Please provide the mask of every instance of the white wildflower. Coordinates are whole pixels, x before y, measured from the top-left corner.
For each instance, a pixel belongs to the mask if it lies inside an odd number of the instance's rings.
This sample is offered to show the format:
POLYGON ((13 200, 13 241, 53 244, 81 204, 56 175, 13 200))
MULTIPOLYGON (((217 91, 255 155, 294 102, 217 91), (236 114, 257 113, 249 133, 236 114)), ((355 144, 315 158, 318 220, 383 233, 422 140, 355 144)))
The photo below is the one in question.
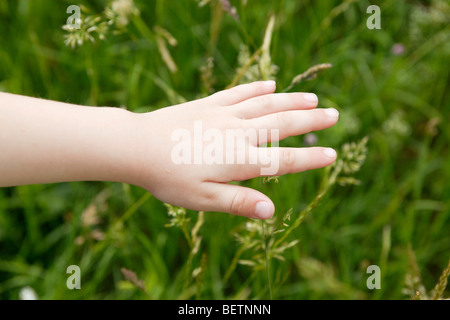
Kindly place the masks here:
POLYGON ((342 148, 342 152, 339 160, 335 163, 340 163, 342 166, 342 170, 344 174, 353 174, 359 171, 361 167, 365 161, 367 155, 368 149, 367 147, 368 137, 365 137, 357 143, 353 142, 344 144, 342 148))
POLYGON ((19 293, 19 299, 22 300, 38 300, 38 297, 35 291, 32 287, 26 286, 21 289, 19 293))
POLYGON ((139 10, 136 6, 133 0, 115 0, 111 3, 110 8, 109 15, 110 21, 114 21, 118 27, 124 27, 128 25, 131 16, 140 14, 139 10))

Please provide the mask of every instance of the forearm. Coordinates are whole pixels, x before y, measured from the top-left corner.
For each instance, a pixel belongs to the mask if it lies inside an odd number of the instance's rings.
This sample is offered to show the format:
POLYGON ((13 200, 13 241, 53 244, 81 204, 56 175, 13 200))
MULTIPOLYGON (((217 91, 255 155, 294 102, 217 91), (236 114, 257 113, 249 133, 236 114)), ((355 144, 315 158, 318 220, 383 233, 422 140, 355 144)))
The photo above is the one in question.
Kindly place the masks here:
POLYGON ((36 184, 69 181, 113 181, 129 183, 144 188, 162 201, 194 210, 227 212, 252 218, 267 219, 273 215, 275 208, 270 199, 259 191, 227 183, 233 181, 240 181, 267 175, 280 175, 324 167, 336 161, 336 153, 333 149, 319 147, 303 148, 272 147, 270 151, 259 145, 278 141, 288 137, 328 128, 337 123, 339 115, 336 109, 318 109, 318 99, 314 94, 300 93, 274 93, 276 87, 273 81, 249 83, 217 93, 209 97, 143 114, 136 114, 117 108, 87 107, 0 93, 0 187, 29 184, 36 184), (276 170, 268 174, 267 167, 276 170))
POLYGON ((71 181, 124 181, 128 179, 130 163, 133 156, 133 114, 125 110, 114 108, 87 107, 3 93, 0 93, 0 187, 19 185, 71 181))

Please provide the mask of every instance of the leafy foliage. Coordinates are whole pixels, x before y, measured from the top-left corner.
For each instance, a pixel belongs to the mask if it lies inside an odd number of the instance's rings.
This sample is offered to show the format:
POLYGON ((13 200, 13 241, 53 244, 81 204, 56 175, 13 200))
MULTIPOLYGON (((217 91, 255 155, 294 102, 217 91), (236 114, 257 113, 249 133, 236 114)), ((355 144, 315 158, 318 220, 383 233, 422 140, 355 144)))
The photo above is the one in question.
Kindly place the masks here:
POLYGON ((87 105, 120 106, 139 113, 201 97, 235 84, 258 79, 276 79, 280 91, 288 89, 318 93, 321 106, 340 109, 340 124, 305 141, 300 136, 284 140, 281 146, 328 145, 340 150, 336 164, 332 168, 279 177, 278 183, 256 179, 241 183, 269 194, 276 206, 276 218, 263 223, 223 214, 199 213, 163 205, 140 188, 122 184, 91 182, 25 186, 0 190, 0 298, 15 299, 29 291, 41 299, 128 299, 223 298, 362 299, 445 298, 450 246, 450 173, 449 82, 448 56, 450 51, 449 5, 441 0, 408 2, 389 0, 380 1, 382 30, 366 29, 367 9, 371 1, 260 1, 230 0, 78 1, 83 6, 81 31, 62 30, 67 16, 66 9, 73 1, 32 1, 0 0, 0 90, 87 105), (382 269, 381 290, 371 291, 366 288, 366 268, 375 263, 382 269), (81 266, 82 290, 66 289, 66 267, 73 264, 81 266), (334 66, 318 74, 313 67, 326 63, 334 66), (414 248, 414 264, 409 248, 414 248))

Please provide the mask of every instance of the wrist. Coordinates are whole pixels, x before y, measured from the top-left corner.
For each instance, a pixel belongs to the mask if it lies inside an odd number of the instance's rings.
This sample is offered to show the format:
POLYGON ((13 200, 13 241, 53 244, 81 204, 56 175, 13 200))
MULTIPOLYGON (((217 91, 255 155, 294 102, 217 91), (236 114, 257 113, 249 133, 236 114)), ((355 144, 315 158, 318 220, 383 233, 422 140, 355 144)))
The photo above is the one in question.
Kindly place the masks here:
MULTIPOLYGON (((116 108, 103 107, 97 108, 102 115, 99 116, 100 123, 98 132, 101 141, 98 146, 102 153, 97 156, 100 158, 99 165, 95 168, 91 168, 99 174, 93 180, 119 182, 136 184, 136 179, 139 175, 138 168, 136 164, 139 157, 139 146, 138 146, 140 126, 139 115, 124 109, 116 108)), ((94 158, 96 157, 94 152, 94 158)))

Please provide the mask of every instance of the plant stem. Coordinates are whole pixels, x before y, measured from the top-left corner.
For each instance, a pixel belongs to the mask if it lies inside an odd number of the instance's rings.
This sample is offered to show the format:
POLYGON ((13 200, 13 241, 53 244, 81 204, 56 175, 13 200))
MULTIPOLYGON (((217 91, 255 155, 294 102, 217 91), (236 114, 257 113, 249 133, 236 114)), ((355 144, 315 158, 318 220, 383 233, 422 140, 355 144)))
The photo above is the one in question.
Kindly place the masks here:
POLYGON ((447 266, 444 270, 440 278, 433 291, 434 293, 432 297, 432 300, 438 300, 442 298, 444 292, 447 285, 447 279, 450 275, 450 259, 447 266))
MULTIPOLYGON (((326 175, 318 192, 314 199, 305 209, 301 211, 297 218, 291 227, 287 229, 279 239, 274 243, 273 248, 275 248, 283 242, 291 232, 299 226, 313 209, 318 205, 320 201, 330 188, 331 186, 335 184, 337 177, 340 173, 342 169, 342 163, 338 162, 334 168, 330 176, 326 175)), ((326 171, 329 171, 330 166, 326 171)))
POLYGON ((187 241, 191 251, 192 251, 194 245, 190 235, 189 234, 188 230, 187 232, 186 224, 185 226, 184 224, 180 226, 180 228, 182 231, 187 241))
POLYGON ((262 47, 260 47, 251 57, 244 66, 240 69, 235 77, 231 83, 231 84, 226 87, 228 89, 233 87, 239 84, 239 82, 244 75, 248 68, 254 63, 261 53, 262 51, 262 47))
POLYGON ((243 246, 241 246, 238 250, 233 258, 231 263, 227 270, 223 279, 223 283, 224 281, 226 283, 229 279, 231 275, 235 269, 238 263, 240 257, 243 253, 245 251, 245 247, 243 246))
POLYGON ((273 298, 272 293, 272 288, 270 274, 269 264, 268 251, 268 247, 267 238, 265 232, 265 226, 263 221, 261 221, 262 227, 262 233, 265 250, 265 254, 266 268, 267 277, 269 292, 270 300, 274 299, 273 298))

